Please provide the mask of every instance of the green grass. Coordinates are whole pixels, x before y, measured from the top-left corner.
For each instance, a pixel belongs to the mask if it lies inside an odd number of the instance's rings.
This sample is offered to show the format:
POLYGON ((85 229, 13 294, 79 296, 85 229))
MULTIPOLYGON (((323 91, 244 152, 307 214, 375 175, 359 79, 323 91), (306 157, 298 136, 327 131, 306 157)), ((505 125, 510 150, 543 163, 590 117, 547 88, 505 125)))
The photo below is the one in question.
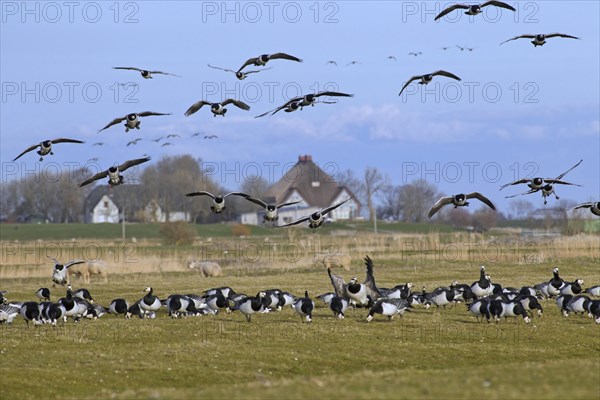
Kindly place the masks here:
MULTIPOLYGON (((69 322, 56 328, 45 326, 28 329, 19 317, 12 326, 0 326, 0 395, 3 399, 24 398, 128 399, 135 398, 342 398, 346 399, 409 398, 545 398, 598 398, 600 391, 600 327, 587 317, 574 316, 562 317, 553 301, 545 301, 545 315, 527 326, 522 320, 507 320, 496 324, 478 323, 466 313, 464 306, 443 310, 416 309, 402 318, 390 321, 380 316, 367 325, 365 309, 351 310, 344 321, 337 320, 328 309, 318 305, 312 324, 303 323, 291 309, 254 316, 249 324, 240 313, 172 320, 162 310, 155 320, 123 319, 108 315, 96 321, 69 322)), ((108 284, 92 282, 88 287, 97 301, 106 306, 113 298, 124 297, 131 301, 140 298, 144 287, 151 284, 160 298, 172 293, 199 292, 210 287, 229 285, 238 291, 253 294, 262 289, 277 287, 300 294, 307 289, 312 296, 332 289, 326 274, 321 268, 292 269, 288 271, 238 270, 233 266, 226 270, 227 276, 203 279, 191 272, 122 275, 127 279, 111 278, 108 284)), ((429 288, 448 284, 454 279, 470 283, 478 278, 478 263, 420 263, 415 267, 401 266, 395 261, 382 257, 375 259, 375 274, 380 287, 410 281, 429 288)), ((515 266, 509 263, 499 263, 487 268, 496 280, 507 286, 538 282, 549 278, 553 264, 515 266)), ((588 285, 600 283, 597 254, 591 259, 564 260, 558 264, 565 279, 583 278, 588 285)), ((1 284, 11 300, 35 300, 33 293, 38 287, 49 285, 48 279, 4 279, 1 284)), ((364 267, 354 266, 345 276, 364 276, 364 267)), ((62 295, 57 288, 54 297, 62 295)))

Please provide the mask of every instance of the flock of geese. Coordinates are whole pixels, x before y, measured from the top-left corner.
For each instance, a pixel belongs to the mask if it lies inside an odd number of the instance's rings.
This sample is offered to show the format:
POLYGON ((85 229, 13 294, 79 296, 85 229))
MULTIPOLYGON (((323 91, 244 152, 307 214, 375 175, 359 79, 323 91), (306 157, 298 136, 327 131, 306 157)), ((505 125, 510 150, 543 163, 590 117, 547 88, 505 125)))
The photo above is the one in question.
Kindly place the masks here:
MULTIPOLYGON (((333 274, 328 267, 328 274, 334 291, 321 294, 315 297, 326 305, 336 318, 344 319, 349 308, 367 308, 366 322, 370 322, 379 314, 391 320, 396 315, 402 316, 415 307, 429 308, 433 306, 445 308, 460 303, 465 304, 467 309, 478 321, 498 322, 503 318, 520 317, 528 324, 535 315, 542 316, 543 310, 540 300, 554 299, 561 313, 567 318, 570 314, 586 314, 600 325, 600 299, 592 299, 600 297, 600 285, 583 289, 583 279, 567 282, 560 277, 558 268, 554 268, 552 278, 545 282, 519 287, 504 287, 498 283, 493 283, 484 266, 480 267, 480 278, 469 285, 455 281, 447 287, 438 287, 428 293, 423 285, 422 291, 413 291, 414 285, 410 282, 389 288, 378 287, 375 281, 373 260, 365 256, 366 278, 361 284, 355 276, 347 284, 342 276, 333 274)), ((147 287, 143 297, 134 302, 121 298, 113 299, 107 307, 97 304, 87 289, 83 288, 75 290, 68 284, 65 297, 52 303, 50 288, 41 288, 33 294, 41 301, 10 302, 5 296, 7 291, 0 291, 0 323, 11 324, 18 315, 22 316, 28 326, 31 321, 34 325, 48 324, 54 326, 61 321, 65 324, 70 316, 77 323, 83 318, 96 319, 106 314, 123 315, 128 319, 134 317, 154 319, 163 306, 171 318, 192 316, 213 315, 223 312, 229 313, 239 311, 250 323, 253 315, 274 311, 280 311, 289 306, 306 322, 311 322, 316 305, 306 290, 301 297, 280 289, 261 290, 254 296, 236 292, 230 286, 207 289, 201 294, 172 294, 163 299, 156 296, 152 287, 147 287)))

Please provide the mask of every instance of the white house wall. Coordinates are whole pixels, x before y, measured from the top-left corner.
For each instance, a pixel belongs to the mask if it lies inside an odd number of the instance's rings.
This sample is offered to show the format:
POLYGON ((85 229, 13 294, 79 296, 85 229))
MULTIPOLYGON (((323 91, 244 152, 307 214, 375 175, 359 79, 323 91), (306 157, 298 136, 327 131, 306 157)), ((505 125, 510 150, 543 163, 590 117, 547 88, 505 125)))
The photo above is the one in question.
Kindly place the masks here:
POLYGON ((119 211, 113 201, 108 196, 104 195, 93 209, 92 218, 92 223, 119 223, 119 211), (106 202, 107 206, 104 206, 106 202))

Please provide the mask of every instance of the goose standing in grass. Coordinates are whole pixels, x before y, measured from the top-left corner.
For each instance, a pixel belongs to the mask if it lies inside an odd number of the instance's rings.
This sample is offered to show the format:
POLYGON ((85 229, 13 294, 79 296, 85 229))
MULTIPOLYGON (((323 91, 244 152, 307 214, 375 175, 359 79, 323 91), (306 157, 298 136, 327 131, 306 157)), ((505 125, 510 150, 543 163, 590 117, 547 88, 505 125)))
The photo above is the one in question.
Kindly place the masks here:
POLYGON ((299 58, 285 53, 279 52, 280 53, 268 54, 263 54, 257 57, 250 58, 238 69, 238 73, 242 71, 246 67, 250 65, 259 66, 265 66, 270 60, 279 59, 288 60, 298 62, 302 62, 303 60, 299 58))
POLYGON ((585 290, 585 293, 595 297, 600 297, 600 285, 598 285, 589 288, 585 290))
POLYGON ((467 4, 455 4, 448 7, 440 12, 434 19, 435 22, 444 16, 458 9, 467 10, 465 13, 467 15, 474 16, 479 14, 483 12, 483 8, 487 6, 493 6, 510 10, 516 12, 515 8, 508 4, 503 2, 494 0, 490 0, 481 4, 465 5, 467 4))
POLYGON ((221 309, 225 309, 226 313, 230 313, 231 312, 229 300, 224 296, 222 292, 218 292, 212 295, 208 295, 205 299, 205 301, 209 308, 217 313, 221 309))
POLYGON ((63 318, 66 323, 67 317, 72 317, 75 322, 79 322, 81 318, 86 316, 88 311, 88 303, 80 298, 73 296, 72 288, 71 285, 68 285, 66 295, 66 297, 59 299, 59 303, 65 308, 65 312, 63 318))
POLYGON ((78 140, 66 138, 59 138, 52 140, 46 140, 39 143, 31 146, 25 150, 12 160, 14 162, 22 156, 27 153, 39 147, 37 153, 40 157, 39 161, 43 161, 43 157, 49 154, 54 155, 52 148, 52 144, 65 143, 75 143, 82 144, 85 142, 78 140))
POLYGON ((24 318, 26 322, 29 328, 29 321, 33 322, 34 326, 42 324, 39 307, 38 303, 34 302, 26 302, 21 305, 20 310, 20 315, 24 318))
POLYGON ((496 209, 493 203, 489 199, 478 192, 475 192, 467 194, 459 194, 451 196, 442 197, 435 203, 431 209, 428 214, 428 218, 430 218, 442 208, 443 206, 453 204, 454 208, 466 206, 470 204, 467 200, 472 198, 479 200, 489 207, 495 211, 496 209))
POLYGON ((168 315, 172 318, 177 318, 181 313, 186 314, 189 312, 195 312, 195 307, 190 308, 190 304, 193 304, 193 301, 188 297, 184 295, 178 294, 170 295, 166 300, 165 304, 168 311, 168 315))
POLYGON ((129 308, 129 304, 126 300, 121 298, 117 298, 117 299, 112 300, 109 306, 109 313, 117 315, 121 314, 126 315, 129 308))
MULTIPOLYGON (((333 299, 335 297, 339 297, 346 300, 345 298, 337 295, 336 294, 335 292, 327 292, 316 296, 316 300, 317 299, 321 301, 327 305, 330 305, 330 303, 333 299)), ((330 270, 327 271, 330 273, 330 270)))
POLYGON ((124 121, 125 132, 129 132, 130 129, 140 129, 141 122, 140 119, 141 117, 154 116, 164 116, 171 115, 171 113, 163 113, 157 112, 146 111, 138 113, 131 113, 124 116, 115 118, 104 127, 98 131, 98 133, 111 127, 124 121))
POLYGON ((486 275, 484 266, 480 266, 480 277, 478 281, 474 282, 471 286, 471 290, 474 295, 480 298, 493 294, 493 287, 490 278, 486 275))
POLYGON ((554 267, 553 272, 553 278, 548 282, 547 291, 549 296, 558 296, 561 294, 560 290, 565 284, 564 280, 559 276, 559 269, 554 267))
POLYGON ((139 303, 139 307, 146 318, 149 318, 149 313, 158 311, 162 305, 160 299, 153 294, 153 287, 148 287, 143 291, 147 293, 141 300, 139 303))
POLYGON ((488 308, 489 304, 489 300, 486 298, 481 298, 483 299, 478 299, 469 304, 466 304, 467 310, 473 314, 478 322, 483 322, 483 317, 485 317, 489 322, 490 316, 488 308))
POLYGON ((0 324, 11 324, 16 317, 20 313, 21 305, 8 303, 6 304, 0 304, 0 324))
POLYGON ((337 318, 344 319, 346 311, 348 307, 348 301, 342 297, 337 296, 333 294, 329 301, 329 307, 337 318))
POLYGON ((429 74, 419 75, 411 77, 404 85, 398 95, 399 97, 401 94, 412 81, 419 80, 419 85, 426 85, 431 82, 434 76, 443 76, 459 81, 462 79, 452 73, 443 70, 439 70, 429 74))
POLYGON ((251 316, 256 313, 260 313, 266 310, 265 301, 266 292, 260 292, 254 297, 247 297, 240 300, 234 303, 232 310, 238 310, 245 315, 247 322, 251 322, 251 316))
POLYGON ((564 294, 577 295, 581 293, 583 291, 582 286, 584 284, 584 280, 582 279, 578 279, 574 281, 569 283, 565 283, 560 289, 560 294, 564 294))
POLYGON ((520 301, 501 301, 502 309, 500 316, 505 318, 510 317, 516 317, 521 316, 525 322, 525 323, 529 323, 531 320, 527 314, 525 309, 520 301))
POLYGON ((589 318, 594 318, 594 319, 597 324, 600 324, 600 300, 590 300, 587 304, 587 308, 589 318))
POLYGON ((588 304, 591 300, 587 296, 583 295, 572 296, 574 297, 563 303, 563 314, 566 318, 569 312, 572 312, 576 314, 581 313, 582 316, 586 311, 587 313, 588 304))
POLYGON ((295 310, 300 316, 300 317, 305 319, 308 323, 312 322, 312 312, 314 308, 314 302, 310 298, 307 291, 305 291, 305 296, 302 298, 298 298, 293 306, 295 310))
POLYGON ((95 302, 94 301, 88 289, 83 288, 79 288, 81 289, 78 289, 73 292, 73 296, 80 299, 85 300, 93 304, 95 302))
POLYGON ((185 194, 186 197, 203 196, 207 196, 212 198, 213 202, 210 208, 213 213, 218 214, 222 213, 226 209, 225 204, 225 199, 229 196, 235 195, 236 196, 240 196, 246 198, 251 196, 244 193, 238 192, 234 192, 228 193, 224 195, 213 195, 212 193, 205 191, 199 191, 197 192, 193 192, 185 194))
POLYGON ((532 295, 519 295, 515 300, 519 301, 522 305, 525 310, 528 311, 532 312, 536 309, 538 316, 542 316, 543 312, 543 309, 541 305, 538 301, 536 297, 532 295))
POLYGON ((56 327, 57 322, 62 319, 64 320, 66 313, 65 307, 59 303, 52 303, 48 302, 46 303, 41 303, 45 305, 41 308, 41 317, 43 322, 51 325, 56 327))
POLYGON ((117 186, 123 184, 125 180, 121 173, 134 166, 150 161, 151 157, 144 157, 144 158, 129 160, 120 165, 115 165, 111 167, 104 171, 98 173, 87 179, 78 186, 83 187, 95 181, 103 178, 108 177, 108 184, 112 187, 117 186))
POLYGON ((501 45, 507 42, 523 38, 533 39, 531 42, 535 47, 542 46, 546 43, 546 40, 550 38, 557 37, 576 39, 581 39, 578 37, 566 34, 558 33, 553 33, 549 34, 525 34, 513 37, 499 44, 501 45))
POLYGON ((401 299, 379 299, 371 308, 367 316, 367 323, 374 319, 374 314, 380 314, 388 317, 388 320, 392 320, 394 316, 398 314, 402 316, 405 311, 410 307, 409 303, 405 300, 401 299))
POLYGON ((432 303, 438 308, 441 306, 445 309, 447 304, 452 304, 454 299, 454 290, 446 288, 437 288, 432 292, 427 295, 427 300, 432 303))
POLYGON ((365 256, 365 261, 366 269, 367 271, 364 283, 359 283, 356 277, 353 277, 346 287, 346 292, 351 302, 359 306, 370 306, 382 296, 376 285, 373 270, 373 263, 369 256, 365 256))
POLYGON ((45 301, 50 301, 50 290, 47 288, 40 288, 35 292, 36 298, 37 296, 40 300, 40 302, 45 301))

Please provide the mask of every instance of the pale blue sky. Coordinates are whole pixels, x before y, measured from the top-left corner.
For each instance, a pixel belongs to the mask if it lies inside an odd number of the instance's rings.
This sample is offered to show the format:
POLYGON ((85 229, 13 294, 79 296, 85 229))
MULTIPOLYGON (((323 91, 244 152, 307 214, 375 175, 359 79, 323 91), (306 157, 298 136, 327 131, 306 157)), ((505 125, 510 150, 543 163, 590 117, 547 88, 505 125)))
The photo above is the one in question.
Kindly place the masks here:
MULTIPOLYGON (((96 156, 102 168, 147 153, 157 160, 164 154, 191 154, 219 166, 223 185, 232 189, 259 165, 264 178, 278 179, 300 154, 309 154, 330 173, 350 169, 360 174, 366 166, 376 166, 398 184, 423 176, 448 194, 478 190, 488 195, 504 212, 508 204, 504 196, 527 188, 498 190, 500 185, 531 172, 528 162, 538 167, 537 175, 553 178, 583 158, 584 162, 565 177, 585 187, 558 187, 561 198, 583 201, 600 199, 599 1, 565 1, 511 2, 519 13, 490 8, 482 15, 471 17, 456 13, 434 23, 435 14, 450 2, 345 1, 341 2, 215 2, 173 1, 99 2, 74 2, 71 10, 63 3, 29 2, 25 11, 22 2, 2 1, 1 49, 2 115, 0 126, 3 181, 35 169, 38 155, 31 153, 18 160, 16 167, 9 162, 26 147, 44 139, 64 136, 86 140, 86 145, 61 145, 37 169, 49 162, 82 164, 96 156), (321 104, 302 111, 257 119, 253 117, 286 102, 287 97, 333 87, 356 95, 332 105, 321 104), (249 57, 282 51, 303 58, 304 62, 270 61, 270 69, 238 82, 232 74, 207 68, 207 63, 236 70, 249 57), (188 118, 182 114, 197 99, 217 101, 233 96, 251 104, 248 112, 231 107, 226 117, 215 117, 205 108, 188 118), (174 113, 170 116, 144 118, 141 130, 126 134, 121 124, 99 134, 95 132, 117 116, 147 110, 174 113), (407 78, 443 68, 463 78, 459 83, 439 76, 428 86, 425 98, 415 84, 407 89, 408 96, 397 97, 407 78), (525 39, 498 44, 518 34, 561 32, 579 36, 582 40, 554 38, 536 49, 525 39), (158 76, 145 81, 135 72, 113 70, 112 66, 135 66, 172 72, 183 77, 158 76), (183 137, 164 148, 149 140, 175 132, 183 137), (200 132, 220 135, 217 140, 208 141, 190 134, 200 132), (139 83, 137 93, 133 87, 114 86, 126 82, 139 83), (142 137, 137 146, 125 147, 127 141, 142 137), (455 45, 475 47, 474 52, 460 51, 455 45), (325 64, 329 59, 339 62, 337 67, 325 64), (419 57, 408 56, 411 51, 422 51, 419 57), (361 64, 345 66, 355 59, 361 64)), ((535 194, 528 199, 541 207, 542 199, 535 194)))

